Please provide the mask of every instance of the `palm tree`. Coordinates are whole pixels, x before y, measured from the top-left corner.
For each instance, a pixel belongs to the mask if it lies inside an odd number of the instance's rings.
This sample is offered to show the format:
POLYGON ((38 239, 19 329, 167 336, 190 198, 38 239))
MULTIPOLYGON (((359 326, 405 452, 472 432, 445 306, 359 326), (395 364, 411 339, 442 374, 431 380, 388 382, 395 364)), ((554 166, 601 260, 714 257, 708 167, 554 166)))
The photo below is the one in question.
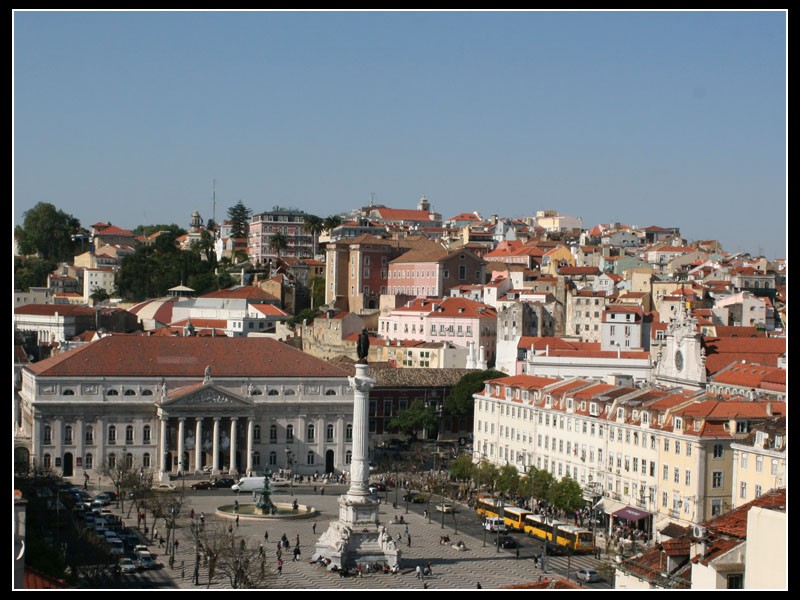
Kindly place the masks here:
POLYGON ((341 225, 342 221, 341 217, 337 215, 333 215, 325 218, 323 222, 324 224, 323 230, 330 233, 334 229, 340 225, 341 225))
POLYGON ((303 229, 313 235, 313 253, 315 257, 318 251, 317 246, 319 234, 325 230, 325 223, 322 218, 314 215, 308 215, 304 217, 303 229))
POLYGON ((276 258, 280 259, 280 252, 288 247, 288 239, 286 235, 280 232, 276 232, 270 237, 269 244, 269 248, 275 252, 276 258))

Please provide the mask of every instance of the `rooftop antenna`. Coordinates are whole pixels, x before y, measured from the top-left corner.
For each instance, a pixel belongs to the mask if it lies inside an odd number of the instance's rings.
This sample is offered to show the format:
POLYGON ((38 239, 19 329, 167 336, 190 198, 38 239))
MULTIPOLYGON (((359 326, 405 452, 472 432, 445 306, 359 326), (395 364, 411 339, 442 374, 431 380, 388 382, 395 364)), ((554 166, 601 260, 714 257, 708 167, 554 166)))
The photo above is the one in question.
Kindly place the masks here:
POLYGON ((369 206, 374 206, 375 193, 371 191, 370 196, 370 202, 369 206))
POLYGON ((216 223, 215 212, 216 201, 215 196, 215 179, 212 180, 212 220, 218 233, 219 229, 216 223))

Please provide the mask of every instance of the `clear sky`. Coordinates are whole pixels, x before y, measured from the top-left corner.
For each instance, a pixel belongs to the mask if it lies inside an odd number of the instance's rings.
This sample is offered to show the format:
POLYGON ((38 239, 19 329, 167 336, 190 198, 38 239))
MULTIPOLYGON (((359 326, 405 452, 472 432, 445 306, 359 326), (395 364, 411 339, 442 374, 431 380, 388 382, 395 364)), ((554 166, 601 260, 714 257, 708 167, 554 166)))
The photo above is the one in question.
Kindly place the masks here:
POLYGON ((415 12, 18 12, 13 13, 13 201, 15 226, 36 203, 49 202, 87 226, 102 220, 130 229, 140 224, 173 223, 186 228, 194 210, 211 219, 214 186, 218 222, 240 200, 256 213, 278 206, 297 208, 324 217, 376 202, 394 208, 414 208, 423 193, 445 219, 464 211, 518 218, 546 208, 582 218, 585 228, 616 221, 633 226, 678 227, 687 239, 718 239, 727 252, 747 251, 778 259, 786 256, 787 212, 787 13, 783 11, 415 12))

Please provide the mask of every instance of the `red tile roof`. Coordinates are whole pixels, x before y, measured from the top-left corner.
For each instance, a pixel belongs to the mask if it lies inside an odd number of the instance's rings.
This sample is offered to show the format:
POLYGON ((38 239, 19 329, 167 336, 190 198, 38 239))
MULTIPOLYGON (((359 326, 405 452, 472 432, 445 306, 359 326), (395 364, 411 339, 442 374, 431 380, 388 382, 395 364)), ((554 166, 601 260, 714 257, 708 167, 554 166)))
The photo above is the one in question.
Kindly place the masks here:
POLYGON ((263 290, 262 288, 254 286, 238 286, 238 287, 219 290, 204 295, 199 298, 213 298, 236 299, 259 300, 278 300, 275 296, 263 290))
POLYGON ((276 340, 262 337, 246 338, 211 337, 108 336, 84 346, 41 361, 25 368, 40 376, 67 377, 203 377, 205 368, 210 365, 214 377, 302 377, 306 376, 341 377, 346 375, 341 369, 276 340))
POLYGON ((79 305, 63 304, 31 304, 18 307, 13 310, 15 314, 25 315, 54 316, 57 314, 61 316, 93 316, 95 311, 91 308, 79 305))

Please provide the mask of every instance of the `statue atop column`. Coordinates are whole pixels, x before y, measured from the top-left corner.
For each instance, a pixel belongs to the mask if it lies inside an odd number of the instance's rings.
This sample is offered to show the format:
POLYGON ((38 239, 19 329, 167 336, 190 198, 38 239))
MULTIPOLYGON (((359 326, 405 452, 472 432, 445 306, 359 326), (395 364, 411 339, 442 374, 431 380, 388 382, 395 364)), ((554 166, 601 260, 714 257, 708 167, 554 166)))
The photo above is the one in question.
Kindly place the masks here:
POLYGON ((359 335, 357 342, 357 349, 358 363, 367 364, 367 359, 369 347, 370 345, 368 333, 365 327, 359 335))

